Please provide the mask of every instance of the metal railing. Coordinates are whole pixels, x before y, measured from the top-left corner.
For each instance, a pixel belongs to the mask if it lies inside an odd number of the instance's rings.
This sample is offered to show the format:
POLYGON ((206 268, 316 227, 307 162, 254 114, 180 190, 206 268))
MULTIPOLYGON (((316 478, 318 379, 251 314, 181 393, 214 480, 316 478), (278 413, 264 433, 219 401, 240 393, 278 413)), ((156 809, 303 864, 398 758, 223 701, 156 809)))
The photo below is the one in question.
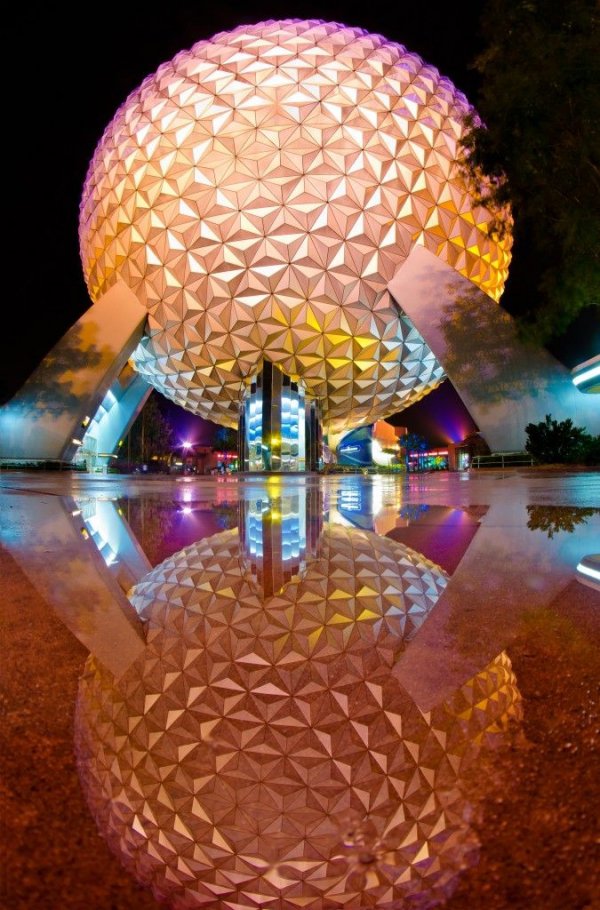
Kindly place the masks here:
POLYGON ((474 455, 472 461, 472 467, 476 468, 497 466, 506 467, 518 465, 527 465, 531 466, 535 463, 533 457, 527 452, 496 452, 488 455, 474 455))

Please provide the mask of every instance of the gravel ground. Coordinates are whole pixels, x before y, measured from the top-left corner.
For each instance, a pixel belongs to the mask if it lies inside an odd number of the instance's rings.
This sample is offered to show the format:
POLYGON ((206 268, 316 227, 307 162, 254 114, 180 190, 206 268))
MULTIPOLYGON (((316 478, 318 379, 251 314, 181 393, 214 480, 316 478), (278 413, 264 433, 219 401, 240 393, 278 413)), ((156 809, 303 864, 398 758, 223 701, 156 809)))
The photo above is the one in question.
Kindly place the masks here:
POLYGON ((481 819, 476 825, 482 846, 480 863, 463 877, 453 897, 445 906, 449 910, 595 910, 600 907, 600 831, 597 820, 600 803, 600 594, 574 581, 547 609, 533 615, 508 650, 523 700, 524 720, 508 748, 489 756, 487 763, 493 786, 482 780, 481 819))
POLYGON ((77 681, 88 653, 60 621, 23 574, 10 555, 0 548, 0 576, 2 583, 1 665, 3 718, 0 735, 0 803, 3 851, 1 897, 9 910, 153 910, 160 905, 124 871, 98 834, 79 787, 73 748, 73 726, 77 681))

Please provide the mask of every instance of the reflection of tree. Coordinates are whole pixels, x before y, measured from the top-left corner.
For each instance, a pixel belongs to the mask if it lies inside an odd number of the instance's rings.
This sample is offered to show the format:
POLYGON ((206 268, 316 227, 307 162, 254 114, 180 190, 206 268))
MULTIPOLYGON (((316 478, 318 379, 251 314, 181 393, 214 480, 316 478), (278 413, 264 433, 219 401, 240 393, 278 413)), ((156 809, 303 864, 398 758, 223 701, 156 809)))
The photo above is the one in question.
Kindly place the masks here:
POLYGON ((218 527, 224 530, 228 530, 237 527, 239 519, 238 508, 238 503, 221 503, 212 505, 212 511, 216 518, 216 522, 218 527))
POLYGON ((539 373, 534 367, 537 357, 529 357, 529 352, 534 350, 518 338, 515 323, 507 313, 488 299, 476 288, 465 291, 463 285, 449 284, 448 289, 453 301, 446 306, 440 325, 448 347, 445 362, 445 368, 453 383, 459 388, 468 388, 471 395, 481 402, 494 403, 509 399, 519 400, 525 392, 530 395, 540 380, 539 373))
POLYGON ((538 529, 546 532, 550 539, 559 531, 573 532, 576 525, 586 523, 587 519, 593 515, 600 513, 600 509, 594 508, 555 506, 529 505, 527 509, 529 516, 527 527, 532 530, 538 529))
POLYGON ((407 519, 410 521, 417 521, 425 512, 429 511, 429 505, 423 504, 408 504, 400 508, 399 514, 401 518, 407 519))
POLYGON ((77 388, 78 372, 103 365, 107 367, 114 358, 115 352, 109 347, 98 348, 94 342, 98 327, 91 322, 84 325, 77 323, 46 356, 27 381, 20 393, 11 403, 11 407, 30 412, 31 416, 36 419, 50 413, 57 415, 76 407, 80 399, 80 392, 77 388))
MULTIPOLYGON (((181 509, 184 503, 165 499, 159 496, 143 496, 120 501, 120 507, 136 539, 143 550, 149 562, 154 566, 161 562, 182 546, 182 539, 178 526, 178 520, 181 516, 181 509)), ((213 516, 218 529, 228 530, 238 526, 238 502, 220 503, 204 504, 196 511, 193 503, 189 504, 202 523, 204 517, 213 516)), ((189 536, 186 541, 186 546, 189 541, 189 536)))
POLYGON ((120 505, 135 536, 151 564, 155 565, 164 558, 163 543, 169 536, 172 530, 176 512, 173 503, 157 497, 142 497, 128 500, 120 505))

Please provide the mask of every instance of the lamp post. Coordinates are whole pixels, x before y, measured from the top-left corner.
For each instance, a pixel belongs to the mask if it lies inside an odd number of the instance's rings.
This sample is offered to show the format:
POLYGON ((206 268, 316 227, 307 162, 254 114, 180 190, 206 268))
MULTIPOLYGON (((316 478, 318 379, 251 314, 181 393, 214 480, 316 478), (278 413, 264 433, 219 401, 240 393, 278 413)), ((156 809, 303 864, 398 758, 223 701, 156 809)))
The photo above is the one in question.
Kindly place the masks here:
POLYGON ((189 454, 191 454, 191 450, 193 449, 194 443, 188 440, 184 440, 181 445, 182 451, 182 460, 183 464, 182 467, 184 475, 186 472, 187 463, 186 459, 189 454))

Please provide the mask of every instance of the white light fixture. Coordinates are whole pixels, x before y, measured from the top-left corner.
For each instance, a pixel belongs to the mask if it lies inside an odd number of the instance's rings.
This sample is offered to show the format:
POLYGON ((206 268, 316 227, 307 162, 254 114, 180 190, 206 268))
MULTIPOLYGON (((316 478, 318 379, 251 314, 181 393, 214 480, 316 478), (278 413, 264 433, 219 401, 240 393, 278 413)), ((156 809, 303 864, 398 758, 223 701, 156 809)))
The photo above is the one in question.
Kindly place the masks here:
POLYGON ((577 386, 594 378, 600 377, 600 363, 599 365, 594 366, 573 378, 573 383, 577 386))
POLYGON ((600 555, 592 555, 583 558, 577 565, 577 578, 581 583, 600 591, 600 555))

